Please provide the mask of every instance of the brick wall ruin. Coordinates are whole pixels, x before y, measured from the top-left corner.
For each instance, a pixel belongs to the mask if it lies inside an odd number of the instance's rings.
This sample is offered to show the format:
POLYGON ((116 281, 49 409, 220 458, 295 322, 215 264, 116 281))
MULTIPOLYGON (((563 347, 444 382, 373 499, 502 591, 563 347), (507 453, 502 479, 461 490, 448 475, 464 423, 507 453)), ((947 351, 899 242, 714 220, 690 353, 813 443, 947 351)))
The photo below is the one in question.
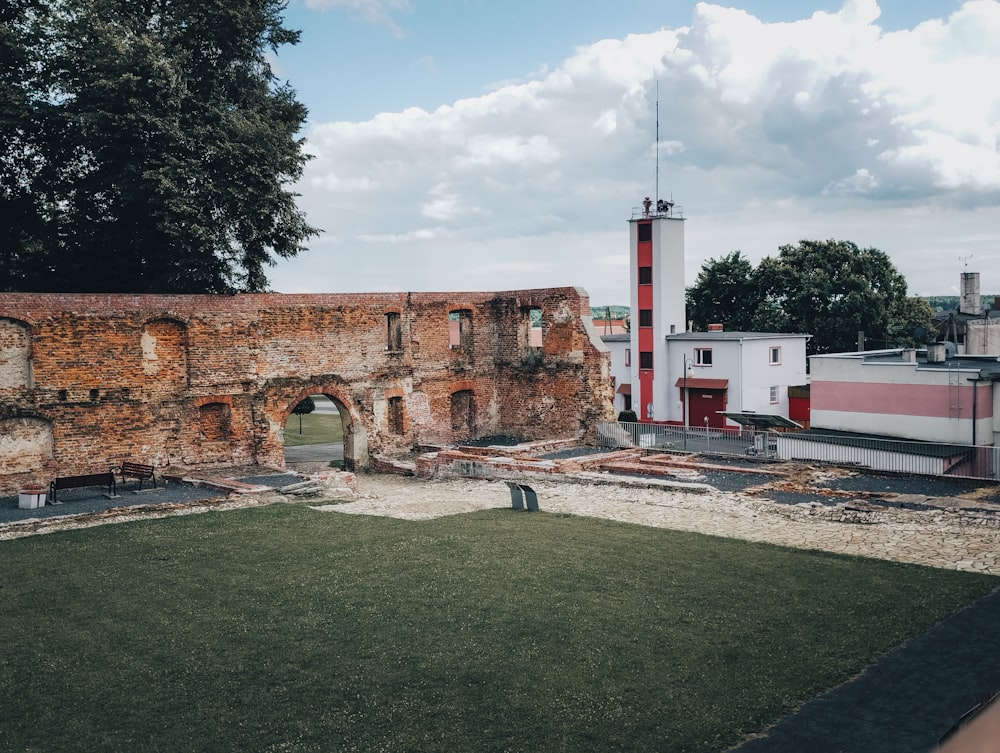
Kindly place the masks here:
POLYGON ((364 469, 371 454, 397 454, 422 444, 447 444, 481 436, 507 434, 528 440, 588 433, 596 421, 612 417, 607 352, 590 324, 587 294, 573 287, 493 293, 435 293, 201 296, 60 294, 0 294, 0 493, 11 493, 29 482, 46 484, 55 476, 96 472, 127 458, 161 467, 242 464, 284 465, 284 424, 294 406, 308 394, 325 394, 336 404, 344 424, 345 466, 364 469), (530 310, 541 312, 542 345, 531 343, 530 310))

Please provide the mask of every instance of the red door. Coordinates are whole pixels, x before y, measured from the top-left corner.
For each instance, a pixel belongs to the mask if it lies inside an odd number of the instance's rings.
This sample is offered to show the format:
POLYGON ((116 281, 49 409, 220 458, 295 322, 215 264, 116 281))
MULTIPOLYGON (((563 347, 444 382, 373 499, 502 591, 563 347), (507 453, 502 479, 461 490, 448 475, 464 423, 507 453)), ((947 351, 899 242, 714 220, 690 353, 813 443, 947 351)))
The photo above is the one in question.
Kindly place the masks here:
POLYGON ((690 403, 688 418, 688 426, 693 427, 703 427, 707 424, 704 419, 708 418, 708 427, 722 429, 725 425, 725 417, 717 412, 725 410, 726 403, 725 396, 725 390, 689 389, 690 403))

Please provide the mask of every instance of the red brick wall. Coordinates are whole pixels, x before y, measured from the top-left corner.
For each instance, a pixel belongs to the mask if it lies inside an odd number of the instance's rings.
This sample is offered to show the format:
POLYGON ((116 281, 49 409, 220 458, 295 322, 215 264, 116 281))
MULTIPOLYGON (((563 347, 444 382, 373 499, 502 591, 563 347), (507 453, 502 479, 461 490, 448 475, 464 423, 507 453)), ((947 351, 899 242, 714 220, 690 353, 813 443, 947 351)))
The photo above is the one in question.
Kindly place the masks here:
POLYGON ((589 431, 595 421, 611 417, 607 353, 583 318, 589 315, 589 300, 578 288, 560 288, 498 293, 437 293, 201 296, 44 294, 0 294, 0 493, 10 493, 29 481, 46 483, 55 476, 97 471, 128 457, 162 467, 255 463, 283 465, 283 427, 292 407, 307 394, 324 393, 336 402, 345 420, 345 455, 350 466, 367 467, 369 455, 399 453, 419 443, 451 443, 453 392, 473 391, 473 435, 509 434, 529 439, 566 436, 589 431), (517 335, 525 307, 541 308, 543 321, 542 350, 527 348, 517 335), (472 342, 469 348, 450 347, 448 313, 459 309, 471 311, 472 342), (388 351, 386 313, 399 314, 403 348, 388 351), (390 398, 403 398, 402 433, 392 430, 388 407, 390 398))

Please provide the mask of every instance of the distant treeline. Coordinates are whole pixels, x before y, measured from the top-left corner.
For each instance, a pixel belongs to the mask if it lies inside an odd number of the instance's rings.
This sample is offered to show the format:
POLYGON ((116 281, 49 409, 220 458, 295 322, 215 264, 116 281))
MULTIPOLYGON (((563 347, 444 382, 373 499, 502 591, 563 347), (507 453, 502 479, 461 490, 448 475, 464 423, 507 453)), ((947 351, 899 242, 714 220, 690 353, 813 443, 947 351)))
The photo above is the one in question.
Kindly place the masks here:
MULTIPOLYGON (((612 306, 597 306, 591 307, 591 316, 595 319, 606 319, 609 308, 611 319, 622 319, 628 316, 630 312, 630 307, 621 305, 612 306)), ((959 296, 942 296, 920 296, 936 311, 941 311, 945 312, 957 309, 959 304, 959 296)), ((1000 294, 992 294, 990 295, 981 295, 981 306, 984 310, 988 306, 992 308, 996 298, 1000 298, 1000 294)))
MULTIPOLYGON (((944 312, 956 310, 958 308, 960 296, 922 296, 934 310, 944 312)), ((992 307, 996 298, 1000 295, 980 295, 982 309, 985 309, 987 306, 992 307)))
POLYGON ((610 311, 610 319, 622 319, 628 316, 630 312, 630 307, 621 305, 614 305, 610 306, 595 306, 591 307, 591 316, 595 319, 606 319, 610 311))

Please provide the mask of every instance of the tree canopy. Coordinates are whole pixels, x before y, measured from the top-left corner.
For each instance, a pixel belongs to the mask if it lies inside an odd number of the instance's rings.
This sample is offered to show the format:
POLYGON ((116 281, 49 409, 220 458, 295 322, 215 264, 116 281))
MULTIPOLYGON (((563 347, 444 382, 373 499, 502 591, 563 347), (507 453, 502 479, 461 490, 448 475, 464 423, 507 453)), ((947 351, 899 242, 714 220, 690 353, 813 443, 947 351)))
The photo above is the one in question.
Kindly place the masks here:
POLYGON ((932 331, 932 310, 923 299, 908 296, 906 282, 885 253, 875 248, 861 248, 849 241, 828 240, 824 241, 804 240, 797 245, 782 245, 777 256, 764 258, 756 268, 739 251, 705 262, 694 285, 687 289, 688 316, 699 330, 716 321, 731 330, 810 334, 809 354, 856 350, 858 331, 863 332, 870 347, 906 346, 915 344, 914 333, 921 326, 926 333, 932 331))
POLYGON ((0 235, 0 290, 52 291, 226 293, 266 289, 265 269, 279 257, 293 257, 315 231, 296 206, 289 184, 300 176, 306 158, 297 135, 307 114, 289 86, 278 82, 266 57, 282 45, 297 42, 299 34, 281 25, 285 3, 272 0, 20 0, 0 8, 0 214, 8 220, 0 235))

